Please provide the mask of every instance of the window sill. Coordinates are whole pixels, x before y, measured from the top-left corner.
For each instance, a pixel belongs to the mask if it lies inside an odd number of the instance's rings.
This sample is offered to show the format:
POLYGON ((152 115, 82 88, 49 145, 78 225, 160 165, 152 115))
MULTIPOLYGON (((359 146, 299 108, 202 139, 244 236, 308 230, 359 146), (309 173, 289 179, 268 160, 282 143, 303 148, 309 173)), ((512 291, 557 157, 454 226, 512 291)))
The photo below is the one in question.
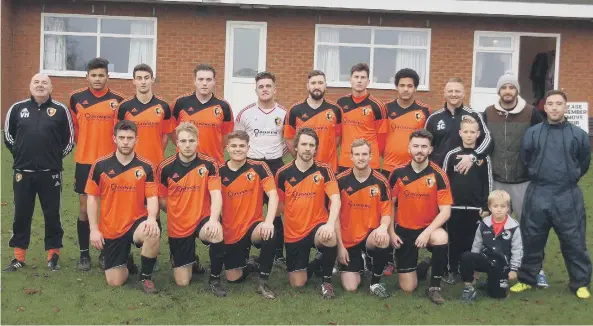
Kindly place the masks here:
MULTIPOLYGON (((395 90, 395 86, 391 84, 381 83, 370 83, 367 88, 370 89, 391 90, 395 90)), ((351 86, 349 82, 328 82, 326 87, 343 88, 351 88, 351 86)), ((420 85, 416 90, 422 92, 426 92, 430 91, 429 87, 427 86, 420 85)))
MULTIPOLYGON (((51 77, 82 77, 82 78, 86 77, 87 72, 79 71, 58 71, 46 70, 42 70, 41 73, 45 74, 51 77)), ((109 74, 109 78, 112 79, 119 79, 132 80, 133 78, 131 74, 123 73, 118 73, 110 72, 109 74)))

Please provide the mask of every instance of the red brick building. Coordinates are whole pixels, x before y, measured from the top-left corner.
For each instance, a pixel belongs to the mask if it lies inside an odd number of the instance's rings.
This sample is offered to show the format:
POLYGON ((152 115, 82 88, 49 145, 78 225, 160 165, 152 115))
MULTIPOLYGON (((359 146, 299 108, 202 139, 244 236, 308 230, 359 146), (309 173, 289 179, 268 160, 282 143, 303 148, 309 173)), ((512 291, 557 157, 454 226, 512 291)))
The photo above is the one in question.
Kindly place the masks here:
POLYGON ((177 96, 193 90, 192 77, 194 65, 202 62, 211 63, 217 70, 217 93, 226 97, 236 112, 254 98, 252 78, 257 71, 268 70, 277 74, 278 100, 287 107, 306 96, 305 84, 307 71, 315 68, 324 70, 328 77, 330 99, 349 92, 348 83, 349 68, 353 63, 366 62, 371 65, 371 92, 380 99, 387 100, 393 97, 393 75, 399 68, 412 67, 421 74, 419 98, 435 107, 442 105, 444 81, 456 75, 466 81, 466 101, 479 111, 496 99, 496 81, 505 70, 514 70, 519 76, 523 95, 529 103, 536 101, 543 91, 552 87, 565 89, 571 102, 588 102, 588 116, 593 116, 593 6, 590 0, 553 1, 549 0, 416 0, 412 1, 360 0, 327 1, 295 0, 188 0, 116 1, 58 0, 1 0, 1 95, 2 119, 12 103, 28 95, 28 83, 33 74, 41 70, 52 76, 55 98, 64 102, 72 90, 86 86, 84 66, 88 60, 99 55, 112 62, 110 87, 130 96, 134 91, 129 71, 136 63, 144 62, 154 66, 156 75, 156 93, 171 101, 177 96))

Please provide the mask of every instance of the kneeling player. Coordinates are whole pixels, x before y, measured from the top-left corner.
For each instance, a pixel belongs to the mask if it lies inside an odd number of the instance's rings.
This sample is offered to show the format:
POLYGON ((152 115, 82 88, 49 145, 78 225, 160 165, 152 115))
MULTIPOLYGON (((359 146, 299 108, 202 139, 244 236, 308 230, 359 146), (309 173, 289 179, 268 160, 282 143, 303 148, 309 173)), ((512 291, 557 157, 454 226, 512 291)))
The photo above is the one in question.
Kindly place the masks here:
POLYGON ((212 292, 219 297, 226 296, 226 290, 221 286, 220 279, 224 256, 224 247, 222 227, 219 221, 222 208, 221 184, 217 165, 213 159, 196 151, 198 144, 198 130, 191 122, 182 122, 175 129, 178 153, 164 160, 157 169, 157 176, 159 184, 159 201, 161 209, 167 212, 167 225, 170 249, 170 258, 173 269, 173 273, 176 284, 180 286, 187 286, 192 279, 192 266, 196 260, 195 249, 195 238, 197 237, 209 246, 209 251, 211 266, 211 272, 209 281, 212 292))
POLYGON ((252 261, 248 262, 251 244, 261 249, 259 258, 259 284, 257 292, 269 299, 274 299, 277 295, 268 287, 268 280, 273 264, 275 249, 275 241, 273 241, 275 215, 278 205, 278 196, 273 176, 266 163, 259 161, 247 160, 247 153, 249 149, 249 135, 243 131, 234 131, 228 135, 227 151, 231 159, 220 167, 220 177, 222 181, 223 204, 222 223, 226 249, 224 265, 227 282, 236 283, 245 280, 249 273, 258 268, 252 261), (265 191, 269 199, 266 220, 263 219, 263 195, 265 191))
POLYGON ((400 288, 408 293, 415 290, 418 284, 416 271, 418 263, 418 249, 428 247, 432 252, 432 273, 429 287, 426 292, 430 300, 438 305, 445 302, 440 292, 440 285, 447 268, 448 235, 442 227, 451 214, 452 197, 448 179, 445 173, 434 163, 429 161, 428 157, 432 150, 432 134, 424 129, 418 129, 410 134, 409 149, 412 158, 411 162, 393 171, 389 179, 396 212, 394 220, 398 228, 389 227, 392 243, 396 249, 395 255, 400 288))
POLYGON ((321 267, 323 278, 321 289, 322 297, 328 299, 335 297, 334 289, 331 283, 333 267, 337 256, 337 240, 335 232, 336 223, 340 209, 340 197, 334 172, 329 165, 313 161, 319 144, 319 138, 312 128, 302 128, 297 131, 294 141, 296 159, 279 170, 276 176, 276 181, 280 200, 285 204, 284 217, 286 254, 288 275, 291 286, 296 287, 303 287, 316 269, 321 267), (309 263, 310 248, 317 247, 322 257, 309 263), (329 214, 326 206, 326 202, 329 198, 330 204, 329 214))
POLYGON ((103 157, 97 160, 92 167, 85 189, 87 196, 87 209, 90 227, 90 241, 95 248, 103 251, 105 262, 105 273, 108 286, 122 286, 128 278, 129 272, 126 265, 132 242, 141 250, 141 273, 139 277, 144 291, 148 293, 156 292, 151 276, 159 249, 159 239, 160 235, 156 217, 158 210, 157 187, 154 181, 153 168, 148 161, 135 154, 134 149, 138 138, 136 125, 130 121, 124 120, 117 123, 114 128, 114 141, 117 147, 116 152, 103 157), (97 223, 98 203, 100 198, 100 219, 97 223))
POLYGON ((371 293, 381 298, 387 298, 391 296, 379 281, 388 260, 390 243, 388 228, 391 222, 392 207, 389 188, 386 179, 381 173, 370 168, 369 164, 371 160, 371 145, 364 139, 356 139, 351 145, 351 152, 350 156, 353 162, 353 168, 346 170, 337 177, 342 202, 339 221, 339 226, 336 230, 338 237, 338 253, 339 267, 343 287, 347 291, 355 291, 360 284, 365 262, 362 255, 363 251, 372 258, 373 263, 370 289, 371 293))

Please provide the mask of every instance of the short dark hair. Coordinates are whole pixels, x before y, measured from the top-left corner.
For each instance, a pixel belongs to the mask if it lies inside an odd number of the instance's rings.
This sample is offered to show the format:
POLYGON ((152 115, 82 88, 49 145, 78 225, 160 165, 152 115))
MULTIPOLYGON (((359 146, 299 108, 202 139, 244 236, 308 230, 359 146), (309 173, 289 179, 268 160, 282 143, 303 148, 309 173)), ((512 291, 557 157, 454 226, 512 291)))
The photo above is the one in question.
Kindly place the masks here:
POLYGON ((351 77, 354 72, 366 71, 365 72, 367 73, 367 77, 371 76, 370 75, 370 71, 369 66, 365 63, 359 63, 352 66, 350 73, 351 77))
POLYGON ((293 145, 295 149, 296 149, 300 139, 301 135, 306 135, 311 137, 315 139, 315 146, 318 147, 319 143, 319 138, 316 132, 312 128, 304 127, 298 130, 294 138, 293 145))
POLYGON ((266 71, 264 71, 256 74, 255 78, 256 84, 259 80, 266 79, 271 79, 274 84, 276 82, 276 78, 274 74, 270 72, 266 71))
POLYGON ((109 60, 99 57, 92 59, 88 62, 87 67, 87 73, 95 69, 105 69, 107 73, 108 71, 109 60))
POLYGON ((231 138, 232 139, 237 139, 245 141, 248 143, 249 143, 250 138, 246 131, 240 130, 235 130, 227 135, 227 138, 230 143, 231 138))
POLYGON ((400 79, 405 78, 410 78, 413 80, 415 88, 418 88, 419 84, 419 76, 415 70, 408 68, 404 68, 400 70, 395 74, 395 85, 396 89, 399 84, 400 79))
POLYGON ((115 126, 114 127, 114 136, 116 136, 118 131, 125 131, 129 130, 134 132, 135 135, 137 135, 137 128, 136 124, 132 121, 128 120, 122 120, 118 122, 117 122, 115 126))
POLYGON ((309 72, 308 75, 307 79, 309 80, 310 79, 313 77, 318 76, 323 76, 325 80, 326 77, 325 73, 323 71, 319 70, 313 70, 309 72))
POLYGON ((433 137, 432 133, 425 129, 416 129, 410 134, 409 138, 410 142, 413 138, 423 138, 428 139, 432 144, 433 137))
POLYGON ((152 68, 148 65, 143 63, 136 65, 133 70, 133 78, 135 78, 135 73, 138 71, 142 71, 147 72, 149 73, 151 78, 153 77, 153 72, 152 68))
POLYGON ((563 98, 565 102, 568 102, 568 97, 566 93, 564 91, 560 90, 551 90, 547 92, 545 96, 545 100, 547 103, 547 99, 551 96, 555 95, 559 95, 563 98))
POLYGON ((198 71, 211 71, 214 79, 216 76, 216 72, 213 66, 209 64, 198 64, 194 69, 194 79, 198 71))

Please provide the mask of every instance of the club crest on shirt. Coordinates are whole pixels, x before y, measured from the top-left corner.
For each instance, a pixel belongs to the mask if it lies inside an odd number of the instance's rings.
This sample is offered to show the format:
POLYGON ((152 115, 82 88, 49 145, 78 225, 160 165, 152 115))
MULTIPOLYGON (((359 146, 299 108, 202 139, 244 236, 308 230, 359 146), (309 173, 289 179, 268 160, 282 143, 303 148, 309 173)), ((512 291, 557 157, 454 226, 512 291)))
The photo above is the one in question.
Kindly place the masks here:
POLYGON ((427 179, 426 177, 426 183, 428 187, 433 187, 434 185, 434 179, 432 177, 428 177, 427 179))
POLYGON ((160 116, 162 112, 162 109, 160 107, 156 107, 155 111, 156 115, 160 116))
POLYGON ((474 163, 478 166, 481 166, 484 162, 484 160, 482 159, 477 161, 474 163))
POLYGON ((322 180, 322 176, 319 174, 314 174, 313 177, 313 182, 316 184, 320 184, 318 183, 322 180))
POLYGON ((217 108, 216 106, 213 110, 215 116, 219 117, 222 113, 222 112, 221 108, 217 106, 217 108))
POLYGON ((135 172, 135 176, 138 180, 139 179, 144 175, 144 171, 141 169, 136 169, 135 172))
POLYGON ((332 121, 334 117, 333 113, 329 111, 327 112, 326 113, 326 118, 328 121, 332 121))
POLYGON ((364 116, 368 116, 371 112, 371 108, 369 107, 363 107, 362 109, 362 113, 364 116))
POLYGON ((420 112, 416 112, 415 114, 415 118, 417 121, 421 121, 423 117, 423 116, 420 112))
POLYGON ((508 230, 504 230, 502 233, 502 238, 505 240, 507 240, 511 238, 511 232, 508 230))
POLYGON ((200 177, 204 177, 204 176, 206 173, 206 168, 204 167, 199 167, 197 171, 200 177))
POLYGON ((56 111, 56 109, 52 107, 48 107, 50 108, 47 108, 47 114, 51 117, 53 117, 55 115, 56 111))
POLYGON ((116 109, 118 104, 117 101, 113 100, 114 101, 110 101, 109 104, 112 110, 115 110, 116 109))
POLYGON ((274 121, 276 126, 280 127, 282 124, 282 119, 280 117, 276 117, 274 121))
POLYGON ((22 174, 20 173, 16 173, 15 176, 15 180, 16 182, 20 182, 22 179, 22 174))
POLYGON ((371 187, 369 191, 370 193, 370 197, 374 197, 378 195, 379 194, 379 190, 375 187, 371 187))
POLYGON ((247 172, 246 174, 246 178, 248 181, 249 182, 253 182, 254 178, 255 178, 255 174, 252 172, 247 172))

